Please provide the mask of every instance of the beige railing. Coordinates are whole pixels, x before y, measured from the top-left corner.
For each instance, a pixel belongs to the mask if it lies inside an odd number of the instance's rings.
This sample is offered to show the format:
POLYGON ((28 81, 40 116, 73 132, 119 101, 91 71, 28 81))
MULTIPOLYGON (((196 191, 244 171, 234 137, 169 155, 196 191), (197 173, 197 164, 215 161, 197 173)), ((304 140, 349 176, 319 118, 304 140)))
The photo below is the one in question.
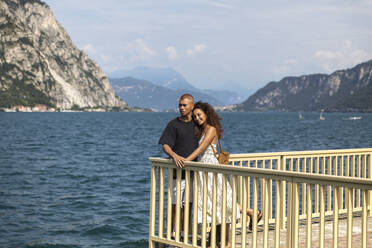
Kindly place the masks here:
MULTIPOLYGON (((351 247, 353 239, 353 213, 361 213, 362 218, 360 247, 366 247, 367 237, 367 212, 371 209, 372 169, 372 149, 351 149, 341 150, 248 154, 233 154, 230 158, 230 165, 217 165, 189 162, 186 168, 186 203, 191 198, 198 203, 197 194, 191 196, 189 190, 192 182, 194 189, 198 189, 198 180, 191 180, 190 172, 202 173, 205 182, 208 172, 213 174, 213 196, 217 193, 216 180, 218 172, 223 175, 223 197, 221 239, 222 248, 226 243, 225 237, 226 187, 227 182, 231 185, 233 202, 240 203, 243 209, 250 207, 256 213, 259 208, 263 211, 264 217, 259 229, 256 223, 256 215, 253 216, 253 231, 249 233, 247 226, 241 223, 248 223, 247 212, 243 211, 238 222, 232 221, 230 239, 231 247, 244 247, 248 242, 252 248, 261 245, 265 247, 279 247, 284 243, 286 247, 299 247, 300 243, 307 247, 312 247, 314 238, 312 232, 314 220, 319 221, 318 247, 325 247, 325 225, 326 219, 331 219, 333 223, 332 233, 333 247, 338 247, 340 230, 339 225, 340 216, 346 216, 347 222, 347 237, 345 247, 351 247), (306 234, 301 241, 299 237, 299 222, 306 227, 306 234), (273 233, 274 238, 269 240, 269 225, 273 233), (284 234, 280 230, 287 230, 284 234), (257 241, 260 234, 260 242, 257 241)), ((216 247, 216 196, 213 200, 213 217, 209 226, 206 222, 206 208, 204 206, 202 224, 198 224, 196 204, 191 205, 187 204, 181 210, 180 182, 181 170, 177 169, 177 187, 175 215, 175 228, 171 223, 172 207, 173 169, 177 168, 171 160, 158 158, 149 158, 152 164, 151 173, 151 195, 149 239, 149 247, 154 247, 155 243, 172 245, 180 247, 206 247, 207 239, 207 230, 211 232, 211 247, 216 247), (181 223, 184 227, 183 240, 181 240, 181 223), (184 223, 180 222, 182 211, 184 211, 184 223)), ((203 202, 206 207, 206 200, 207 187, 203 187, 203 202)), ((233 204, 233 215, 231 219, 235 220, 237 204, 233 204)))

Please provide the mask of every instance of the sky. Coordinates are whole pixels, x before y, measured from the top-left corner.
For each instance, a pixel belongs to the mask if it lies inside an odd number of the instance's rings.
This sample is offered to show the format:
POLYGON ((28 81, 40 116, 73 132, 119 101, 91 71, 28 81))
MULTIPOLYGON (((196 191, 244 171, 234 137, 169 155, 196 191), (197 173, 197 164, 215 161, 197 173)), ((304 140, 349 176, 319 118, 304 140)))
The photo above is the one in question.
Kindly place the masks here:
POLYGON ((57 20, 69 34, 75 45, 86 52, 93 60, 97 62, 106 74, 119 70, 133 69, 138 66, 161 68, 172 68, 181 73, 189 83, 200 89, 229 89, 244 95, 265 86, 268 82, 281 80, 284 76, 298 76, 316 73, 331 73, 336 70, 350 68, 357 64, 372 59, 372 0, 299 0, 295 1, 283 0, 268 1, 248 0, 143 0, 43 0, 49 5, 57 20))

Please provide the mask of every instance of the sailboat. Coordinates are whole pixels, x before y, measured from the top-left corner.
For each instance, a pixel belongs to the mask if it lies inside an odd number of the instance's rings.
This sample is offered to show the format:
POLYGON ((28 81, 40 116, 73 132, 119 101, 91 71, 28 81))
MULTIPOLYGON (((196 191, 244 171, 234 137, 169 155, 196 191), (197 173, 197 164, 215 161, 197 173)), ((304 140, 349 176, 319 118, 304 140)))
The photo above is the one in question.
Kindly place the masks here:
POLYGON ((323 115, 324 110, 322 108, 319 119, 321 120, 325 120, 325 117, 323 115))
POLYGON ((303 120, 304 118, 304 117, 300 111, 299 113, 299 120, 303 120))
POLYGON ((360 120, 363 118, 360 116, 352 116, 347 119, 349 120, 360 120))

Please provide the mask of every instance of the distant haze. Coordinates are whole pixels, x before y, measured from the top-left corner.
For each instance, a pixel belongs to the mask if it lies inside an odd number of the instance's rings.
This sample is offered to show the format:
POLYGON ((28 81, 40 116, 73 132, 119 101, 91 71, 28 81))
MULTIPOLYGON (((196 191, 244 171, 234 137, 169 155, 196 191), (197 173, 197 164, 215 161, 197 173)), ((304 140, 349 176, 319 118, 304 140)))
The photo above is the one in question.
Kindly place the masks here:
POLYGON ((140 1, 92 0, 45 0, 59 21, 70 35, 74 43, 100 65, 107 74, 120 70, 130 70, 139 66, 162 68, 172 68, 181 73, 190 84, 200 89, 227 89, 236 91, 243 95, 248 96, 271 81, 277 81, 286 76, 296 76, 314 73, 330 73, 335 70, 349 68, 372 58, 372 28, 372 0, 347 1, 343 0, 315 1, 294 1, 280 0, 276 1, 210 0, 191 1, 187 0, 173 1, 169 0, 157 1, 144 0, 140 1))

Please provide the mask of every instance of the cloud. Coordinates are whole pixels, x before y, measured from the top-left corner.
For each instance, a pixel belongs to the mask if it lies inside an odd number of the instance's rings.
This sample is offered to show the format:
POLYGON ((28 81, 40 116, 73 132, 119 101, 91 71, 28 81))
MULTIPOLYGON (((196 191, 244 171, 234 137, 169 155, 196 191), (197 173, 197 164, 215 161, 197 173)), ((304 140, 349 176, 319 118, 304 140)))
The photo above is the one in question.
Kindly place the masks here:
POLYGON ((83 46, 82 50, 86 53, 90 55, 94 55, 96 54, 96 50, 94 46, 91 44, 87 44, 83 46))
POLYGON ((178 57, 178 53, 176 48, 172 46, 171 46, 166 49, 166 50, 169 60, 176 60, 178 57))
POLYGON ((128 50, 131 50, 137 57, 146 59, 146 58, 155 56, 156 54, 155 50, 149 47, 143 39, 138 39, 133 42, 128 44, 128 50))
POLYGON ((345 41, 344 49, 340 51, 330 50, 319 50, 315 52, 313 56, 321 66, 326 72, 332 72, 338 69, 343 69, 349 67, 355 66, 355 65, 366 61, 372 58, 372 54, 362 49, 352 47, 352 43, 349 39, 345 41))
POLYGON ((286 59, 281 65, 275 66, 273 67, 272 71, 277 74, 282 75, 287 75, 290 71, 293 66, 298 64, 297 60, 293 59, 286 59))
POLYGON ((349 48, 347 49, 351 48, 352 42, 353 41, 347 40, 345 42, 345 48, 349 48))
POLYGON ((122 55, 125 61, 125 63, 131 64, 131 63, 135 64, 137 63, 146 62, 150 60, 157 55, 156 51, 152 48, 142 39, 137 39, 131 42, 130 42, 124 46, 122 55))
POLYGON ((193 47, 186 50, 180 50, 173 46, 170 46, 166 48, 166 52, 169 60, 173 61, 178 59, 185 58, 189 58, 197 56, 199 54, 203 53, 207 48, 208 47, 204 44, 197 44, 193 46, 193 47))
POLYGON ((196 55, 197 54, 201 53, 205 51, 207 47, 205 44, 196 44, 198 45, 194 45, 194 47, 190 49, 187 50, 187 56, 192 57, 196 55))
POLYGON ((330 51, 318 50, 320 51, 316 51, 314 55, 315 58, 325 61, 326 60, 333 60, 340 59, 344 56, 341 52, 337 51, 330 51))
POLYGON ((136 66, 143 66, 150 65, 156 61, 158 56, 157 51, 150 46, 144 39, 138 38, 120 45, 116 45, 116 49, 112 49, 112 44, 111 43, 104 49, 99 53, 99 60, 107 71, 111 71, 126 68, 132 68, 136 66))

